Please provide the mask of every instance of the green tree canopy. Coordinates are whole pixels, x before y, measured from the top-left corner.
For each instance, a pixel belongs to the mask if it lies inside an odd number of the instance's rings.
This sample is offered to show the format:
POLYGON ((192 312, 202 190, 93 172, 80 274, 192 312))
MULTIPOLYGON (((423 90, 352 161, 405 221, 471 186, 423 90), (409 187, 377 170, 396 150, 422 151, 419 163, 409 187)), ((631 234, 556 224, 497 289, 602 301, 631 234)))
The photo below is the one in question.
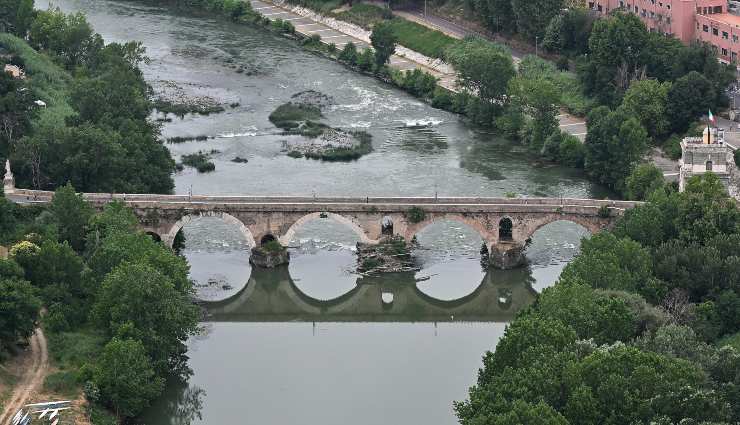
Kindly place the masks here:
POLYGON ((375 51, 375 65, 379 68, 384 66, 395 52, 395 45, 397 41, 397 37, 393 31, 392 27, 387 24, 381 23, 374 26, 370 37, 371 41, 371 44, 375 51))
POLYGON ((610 111, 605 107, 600 107, 591 111, 587 118, 588 133, 585 142, 586 150, 585 167, 586 171, 600 182, 620 191, 624 189, 625 181, 645 152, 647 147, 647 133, 637 119, 627 114, 622 110, 610 111))
POLYGON ((95 320, 113 336, 124 338, 131 338, 141 341, 152 359, 155 370, 163 373, 171 370, 181 372, 185 366, 183 356, 186 350, 184 343, 196 330, 199 317, 197 308, 188 297, 177 289, 168 275, 145 263, 123 263, 105 277, 92 313, 95 320))
POLYGON ((455 68, 458 73, 458 78, 461 85, 471 92, 477 94, 480 99, 490 103, 502 100, 507 92, 509 80, 515 76, 515 69, 509 52, 502 46, 476 38, 467 38, 463 42, 452 45, 446 52, 446 57, 455 68))
POLYGON ((12 279, 1 278, 0 283, 0 325, 0 353, 13 344, 27 338, 34 333, 35 328, 41 306, 41 302, 36 295, 36 290, 27 282, 16 278, 12 279))
POLYGON ((104 348, 97 365, 94 375, 94 382, 100 390, 104 402, 114 409, 117 415, 124 418, 133 417, 142 412, 164 389, 164 379, 156 375, 142 342, 130 339, 113 338, 104 348))

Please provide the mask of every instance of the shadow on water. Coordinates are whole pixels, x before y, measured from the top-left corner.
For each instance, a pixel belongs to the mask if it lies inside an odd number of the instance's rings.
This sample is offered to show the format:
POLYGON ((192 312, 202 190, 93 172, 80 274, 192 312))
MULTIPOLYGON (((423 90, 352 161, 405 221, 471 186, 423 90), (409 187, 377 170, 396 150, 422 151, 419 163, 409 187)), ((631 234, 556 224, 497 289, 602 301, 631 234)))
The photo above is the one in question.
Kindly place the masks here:
POLYGON ((279 322, 302 321, 333 322, 429 322, 448 321, 509 322, 518 311, 534 301, 536 293, 532 288, 531 271, 527 268, 505 271, 489 271, 473 292, 456 300, 440 300, 426 294, 420 290, 413 273, 400 273, 358 278, 355 287, 339 297, 329 300, 319 300, 304 293, 295 284, 286 266, 270 270, 254 269, 246 286, 234 296, 222 301, 203 303, 209 315, 208 320, 216 322, 279 322))

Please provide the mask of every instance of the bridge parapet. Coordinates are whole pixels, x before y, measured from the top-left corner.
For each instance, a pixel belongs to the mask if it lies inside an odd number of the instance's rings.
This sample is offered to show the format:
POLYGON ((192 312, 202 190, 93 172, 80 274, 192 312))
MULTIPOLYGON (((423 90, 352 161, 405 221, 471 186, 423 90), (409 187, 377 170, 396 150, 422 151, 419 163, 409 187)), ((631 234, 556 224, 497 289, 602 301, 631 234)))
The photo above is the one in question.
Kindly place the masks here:
MULTIPOLYGON (((297 229, 307 221, 320 218, 327 218, 349 226, 364 243, 375 243, 381 239, 385 226, 380 223, 390 221, 392 233, 410 240, 425 227, 438 220, 453 220, 471 227, 480 234, 496 266, 506 268, 522 263, 525 243, 537 229, 554 221, 563 220, 576 222, 593 232, 609 227, 624 211, 640 204, 639 202, 569 198, 498 198, 476 197, 314 197, 292 196, 228 196, 84 193, 84 197, 98 209, 115 200, 123 202, 133 209, 144 229, 159 236, 166 243, 171 246, 178 231, 195 217, 217 216, 237 226, 252 246, 260 243, 268 237, 287 245, 297 229), (411 221, 407 215, 413 206, 424 211, 424 219, 411 221), (605 206, 609 214, 603 214, 605 206)), ((53 197, 53 192, 15 189, 5 195, 19 203, 49 203, 53 197)))

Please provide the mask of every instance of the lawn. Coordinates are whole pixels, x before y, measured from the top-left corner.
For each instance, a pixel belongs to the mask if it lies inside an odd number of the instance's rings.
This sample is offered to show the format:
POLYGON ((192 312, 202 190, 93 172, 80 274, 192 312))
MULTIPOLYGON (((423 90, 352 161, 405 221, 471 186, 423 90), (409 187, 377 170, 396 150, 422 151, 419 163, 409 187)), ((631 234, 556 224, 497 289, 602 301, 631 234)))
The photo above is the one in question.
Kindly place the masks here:
POLYGON ((439 31, 434 30, 413 22, 400 18, 395 18, 388 21, 398 39, 398 44, 433 58, 442 58, 446 48, 460 41, 439 31))

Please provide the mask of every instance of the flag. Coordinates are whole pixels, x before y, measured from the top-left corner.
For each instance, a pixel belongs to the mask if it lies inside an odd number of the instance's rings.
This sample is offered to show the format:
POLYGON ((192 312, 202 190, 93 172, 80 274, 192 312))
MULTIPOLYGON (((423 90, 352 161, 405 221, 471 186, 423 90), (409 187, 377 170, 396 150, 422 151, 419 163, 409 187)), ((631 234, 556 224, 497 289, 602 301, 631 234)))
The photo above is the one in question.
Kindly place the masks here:
POLYGON ((715 123, 715 119, 710 109, 709 111, 708 118, 710 122, 715 123))

